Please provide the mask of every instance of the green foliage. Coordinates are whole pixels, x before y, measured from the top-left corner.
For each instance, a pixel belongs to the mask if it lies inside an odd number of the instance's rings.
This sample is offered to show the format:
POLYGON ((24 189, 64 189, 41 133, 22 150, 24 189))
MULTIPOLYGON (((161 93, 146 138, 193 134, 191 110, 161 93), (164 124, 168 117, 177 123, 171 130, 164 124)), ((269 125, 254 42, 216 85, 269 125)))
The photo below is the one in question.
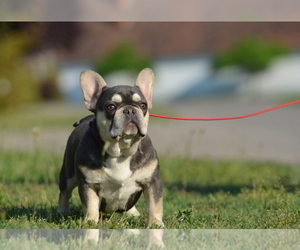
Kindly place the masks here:
POLYGON ((226 66, 237 65, 241 66, 251 71, 257 71, 265 69, 274 58, 289 53, 290 49, 286 46, 275 41, 271 41, 267 40, 257 37, 245 37, 239 41, 227 50, 216 55, 216 59, 215 66, 219 68, 226 66))
POLYGON ((28 51, 34 43, 33 38, 21 31, 16 31, 10 30, 5 26, 1 25, 0 49, 0 53, 1 57, 0 62, 0 110, 3 110, 15 107, 21 103, 28 102, 37 99, 36 83, 28 68, 28 67, 24 59, 24 56, 28 51))
POLYGON ((137 49, 131 41, 127 41, 120 42, 114 47, 100 60, 96 64, 96 70, 102 75, 106 75, 114 71, 121 70, 126 70, 131 72, 136 73, 145 68, 150 67, 151 63, 149 57, 144 54, 137 49))

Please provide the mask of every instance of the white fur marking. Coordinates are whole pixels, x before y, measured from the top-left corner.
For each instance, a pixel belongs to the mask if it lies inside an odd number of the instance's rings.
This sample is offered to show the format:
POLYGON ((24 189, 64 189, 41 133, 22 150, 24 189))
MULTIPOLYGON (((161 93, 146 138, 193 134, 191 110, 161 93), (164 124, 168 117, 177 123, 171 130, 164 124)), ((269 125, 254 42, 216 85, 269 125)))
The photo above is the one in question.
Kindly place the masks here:
MULTIPOLYGON (((89 169, 85 166, 80 166, 80 169, 90 186, 91 188, 94 184, 98 183, 100 187, 99 197, 105 198, 106 202, 106 206, 105 210, 110 213, 115 211, 121 208, 125 208, 129 198, 132 194, 143 189, 136 182, 145 182, 150 179, 157 166, 157 161, 155 160, 149 163, 148 165, 141 169, 137 169, 133 174, 130 168, 130 163, 131 157, 121 157, 119 158, 110 158, 104 163, 105 167, 97 170, 93 170, 89 169)), ((95 217, 97 215, 92 215, 95 217)))
POLYGON ((112 101, 113 101, 117 103, 118 103, 122 102, 122 98, 119 94, 115 94, 114 96, 113 94, 112 101))
POLYGON ((141 99, 140 95, 136 93, 134 93, 132 97, 132 100, 135 102, 139 102, 141 99))
POLYGON ((136 217, 140 216, 140 214, 136 207, 134 205, 131 209, 126 212, 126 213, 128 216, 132 216, 136 217))

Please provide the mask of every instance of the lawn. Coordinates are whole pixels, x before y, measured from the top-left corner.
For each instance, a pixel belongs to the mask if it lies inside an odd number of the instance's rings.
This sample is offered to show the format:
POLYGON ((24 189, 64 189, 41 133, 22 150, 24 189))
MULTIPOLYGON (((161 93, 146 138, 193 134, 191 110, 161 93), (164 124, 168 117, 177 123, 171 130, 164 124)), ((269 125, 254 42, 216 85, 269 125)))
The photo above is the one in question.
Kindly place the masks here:
MULTIPOLYGON (((164 230, 163 240, 167 249, 242 249, 296 249, 299 245, 300 230, 289 230, 300 228, 300 168, 293 165, 271 162, 255 162, 236 160, 226 161, 207 158, 193 159, 186 157, 171 157, 160 154, 161 174, 164 185, 164 218, 165 228, 170 230, 164 230), (264 229, 282 229, 280 230, 262 230, 264 229)), ((146 226, 146 206, 143 196, 138 202, 137 207, 141 213, 141 218, 133 218, 120 214, 102 214, 100 224, 85 223, 82 218, 82 211, 77 191, 74 190, 71 205, 71 214, 65 218, 56 213, 59 192, 57 182, 63 156, 62 150, 47 152, 37 149, 20 152, 16 150, 2 150, 0 154, 0 229, 0 249, 58 249, 92 249, 90 244, 83 244, 90 229, 101 229, 96 231, 100 233, 99 242, 95 249, 105 245, 107 249, 145 249, 149 236, 146 226), (136 231, 114 230, 108 229, 139 229, 138 234, 136 231), (63 230, 40 230, 42 229, 65 229, 63 230)), ((40 109, 30 106, 13 112, 0 115, 0 129, 2 134, 18 132, 28 133, 35 127, 44 128, 72 129, 71 124, 87 113, 83 108, 63 109, 64 105, 55 105, 49 104, 40 109)))
MULTIPOLYGON (((300 192, 299 185, 300 173, 299 169, 293 166, 268 162, 262 163, 234 161, 216 161, 209 159, 194 160, 182 158, 167 158, 161 157, 161 174, 164 184, 164 219, 165 227, 171 229, 298 229, 300 225, 300 192)), ((139 201, 137 207, 142 213, 141 219, 128 217, 123 214, 102 214, 102 219, 99 224, 83 223, 80 201, 76 189, 73 196, 70 216, 63 218, 56 211, 58 194, 57 179, 63 155, 40 153, 42 152, 31 153, 1 152, 0 163, 1 192, 0 197, 0 229, 85 229, 89 228, 116 229, 145 228, 146 224, 145 201, 143 197, 139 201)))

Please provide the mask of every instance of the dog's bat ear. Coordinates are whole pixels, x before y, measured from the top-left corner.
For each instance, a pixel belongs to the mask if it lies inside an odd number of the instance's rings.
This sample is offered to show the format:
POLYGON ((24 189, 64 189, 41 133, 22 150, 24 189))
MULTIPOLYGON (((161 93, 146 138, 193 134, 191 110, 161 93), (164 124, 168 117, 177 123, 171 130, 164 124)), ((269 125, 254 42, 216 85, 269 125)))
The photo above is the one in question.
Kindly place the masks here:
POLYGON ((84 97, 84 101, 86 106, 88 110, 93 111, 95 110, 98 98, 99 98, 103 90, 103 88, 107 86, 103 78, 97 73, 91 70, 86 70, 82 72, 81 71, 80 80, 80 84, 84 97))
POLYGON ((154 75, 153 71, 149 68, 144 68, 139 74, 136 81, 135 86, 139 87, 139 88, 143 94, 147 101, 148 107, 150 110, 152 106, 153 84, 154 86, 154 75))

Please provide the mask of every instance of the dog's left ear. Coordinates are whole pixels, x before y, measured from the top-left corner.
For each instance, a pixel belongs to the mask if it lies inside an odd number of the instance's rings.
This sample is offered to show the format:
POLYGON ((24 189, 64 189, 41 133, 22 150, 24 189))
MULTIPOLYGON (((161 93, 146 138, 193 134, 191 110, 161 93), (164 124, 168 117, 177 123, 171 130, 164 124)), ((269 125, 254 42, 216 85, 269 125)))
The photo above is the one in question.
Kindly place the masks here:
POLYGON ((86 70, 82 72, 81 71, 80 79, 80 83, 81 87, 84 97, 84 101, 86 106, 88 110, 93 111, 95 110, 97 102, 103 90, 103 88, 107 86, 103 78, 97 73, 91 70, 86 70))
POLYGON ((136 81, 135 86, 139 87, 139 88, 143 94, 147 101, 148 107, 150 110, 152 107, 152 99, 153 91, 154 79, 154 75, 153 71, 149 68, 144 68, 139 74, 136 81))

